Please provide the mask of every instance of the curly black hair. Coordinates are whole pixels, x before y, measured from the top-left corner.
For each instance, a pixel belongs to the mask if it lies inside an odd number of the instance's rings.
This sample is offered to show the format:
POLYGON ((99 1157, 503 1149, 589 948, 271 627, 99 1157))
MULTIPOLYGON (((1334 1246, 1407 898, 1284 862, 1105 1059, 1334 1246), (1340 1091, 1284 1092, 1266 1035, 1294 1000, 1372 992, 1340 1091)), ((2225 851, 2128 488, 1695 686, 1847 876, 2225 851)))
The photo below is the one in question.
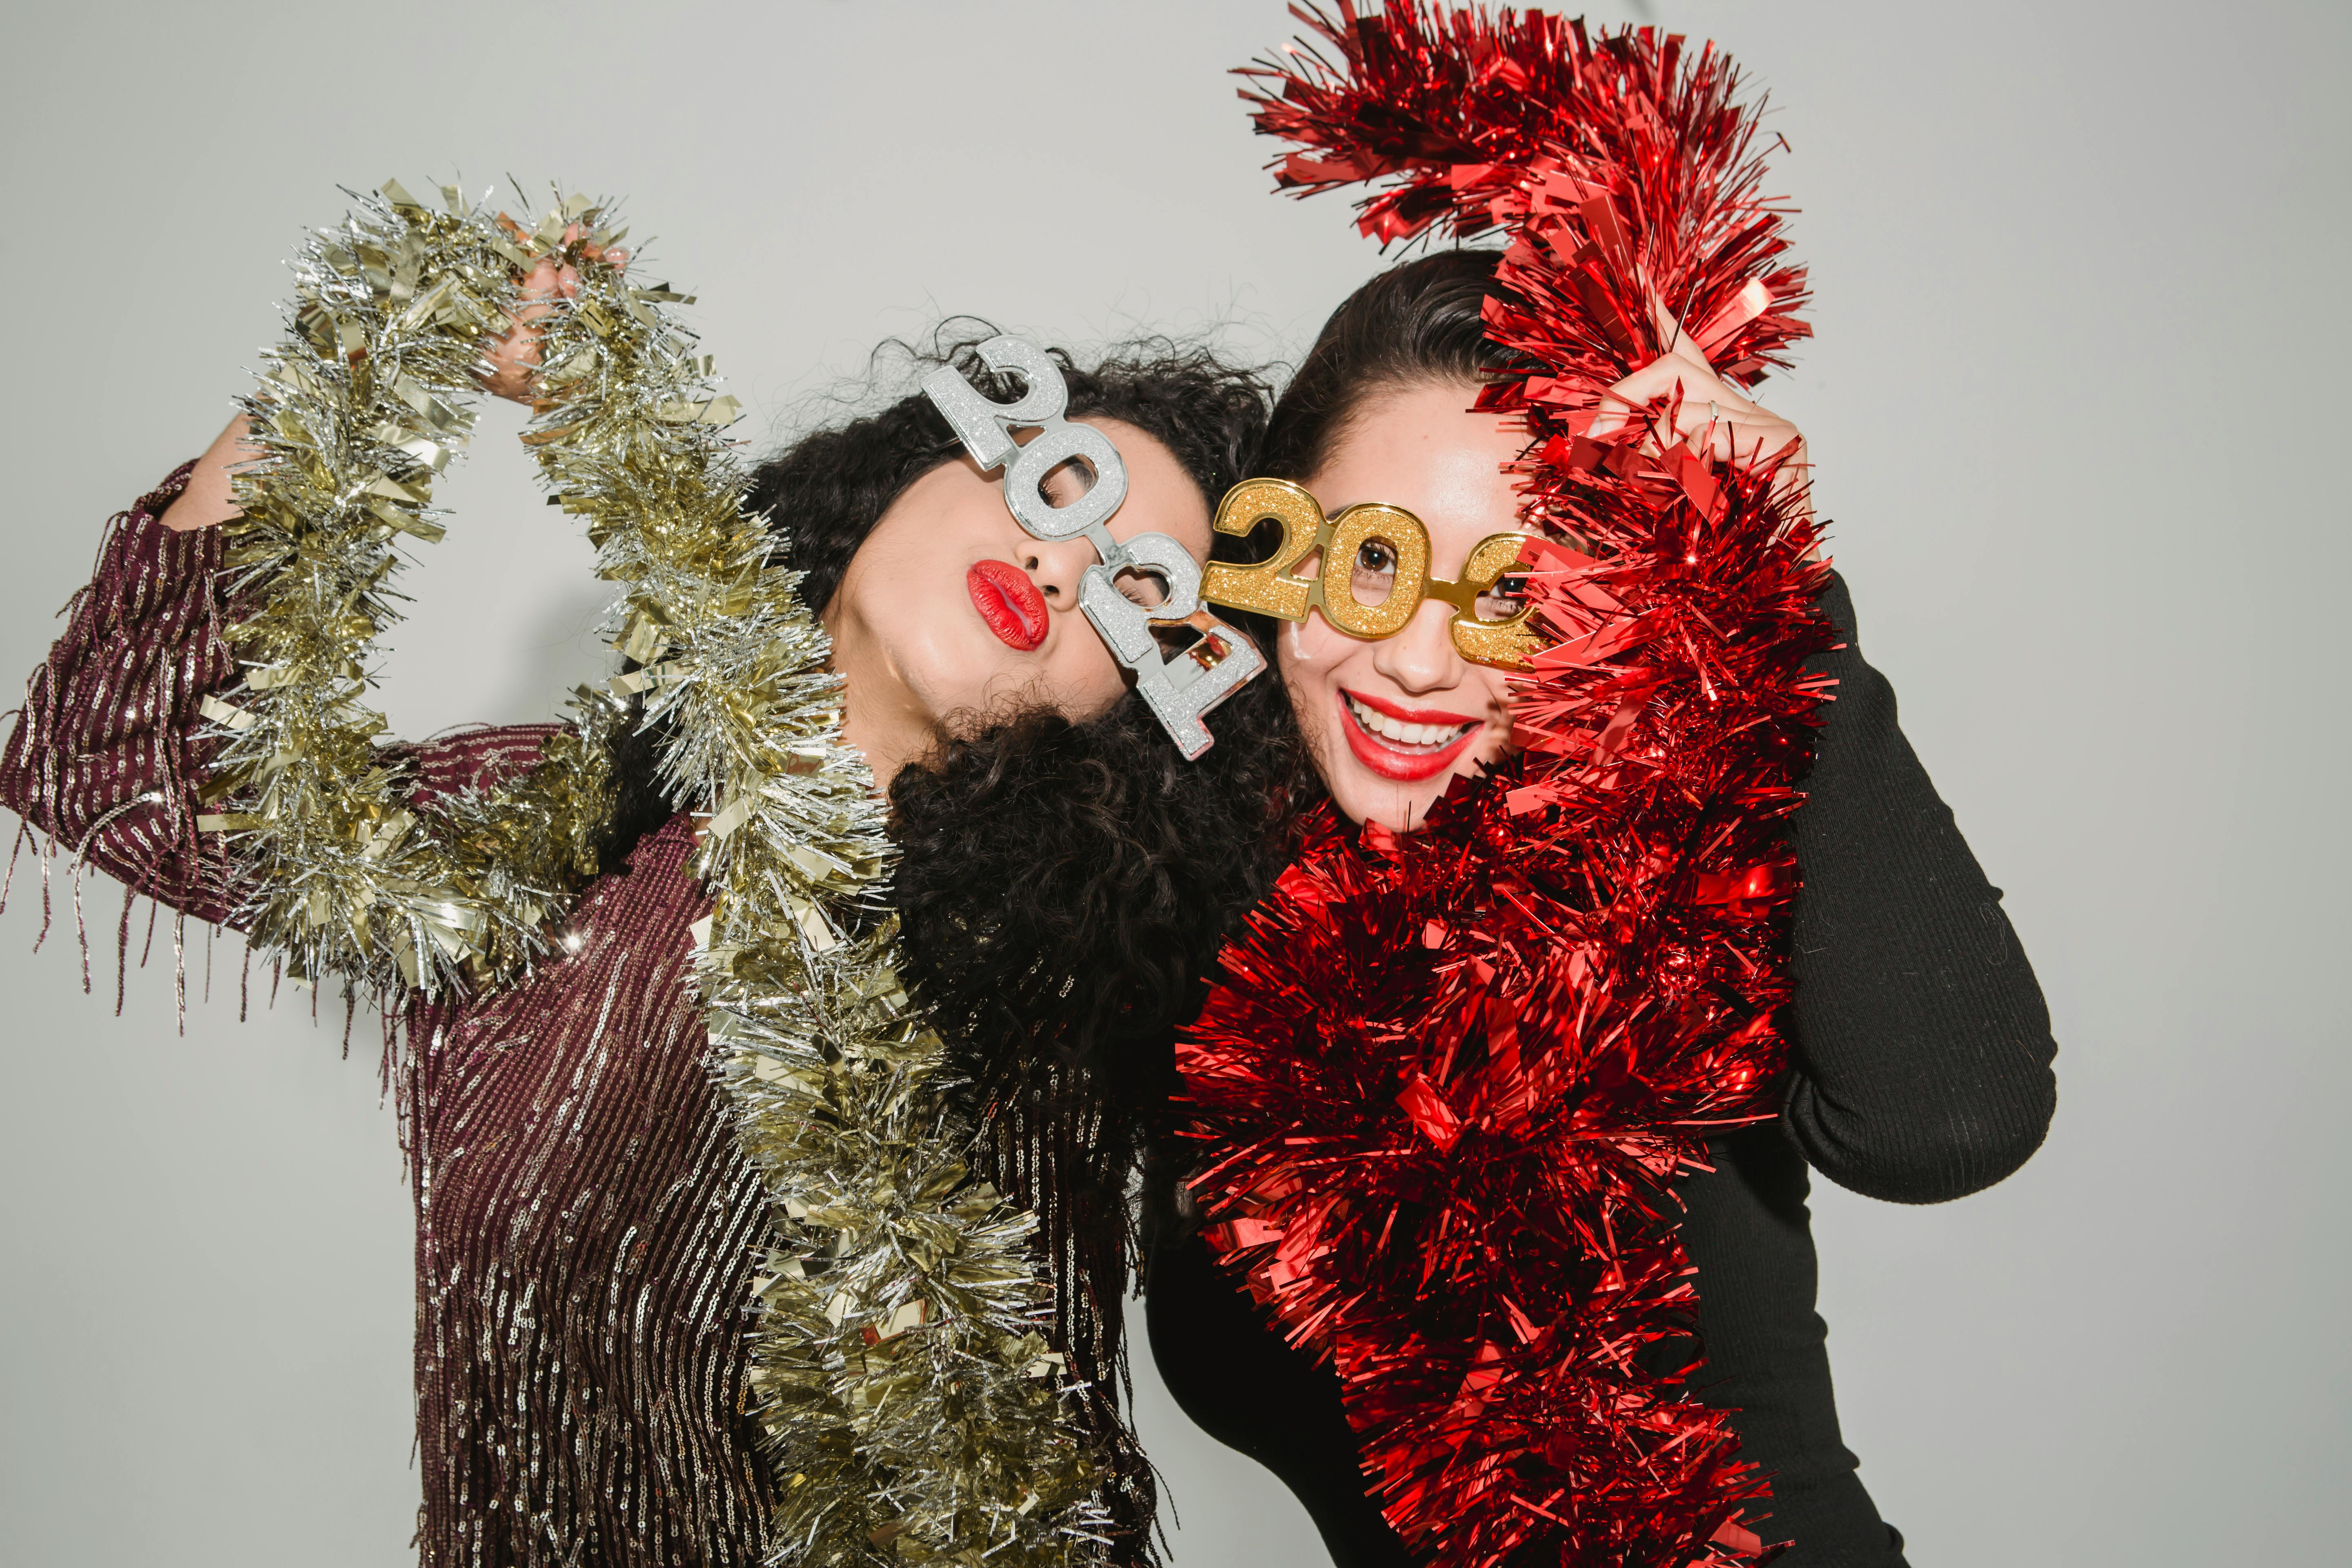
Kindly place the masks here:
MULTIPOLYGON (((1120 1307, 1139 1244, 1129 1197, 1175 1088, 1173 1032, 1198 1012, 1219 947, 1293 854, 1292 805, 1312 780, 1284 691, 1271 676, 1245 686, 1211 717, 1218 743, 1197 763, 1181 760, 1146 707, 1132 699, 1086 722, 1039 710, 950 744, 933 763, 903 771, 892 786, 893 825, 902 850, 894 889, 908 974, 928 1002, 985 1118, 984 1166, 1002 1190, 1036 1214, 1063 1296, 1055 1302, 1062 1346, 1088 1378, 1121 1373, 1120 1307)), ((1135 1498, 1127 1522, 1148 1528, 1150 1499, 1135 1498)))
MULTIPOLYGON (((919 392, 898 397, 878 410, 802 436, 753 470, 744 509, 767 520, 778 540, 777 553, 803 574, 797 593, 814 614, 829 605, 853 556, 889 506, 919 479, 961 455, 950 424, 929 399, 919 392)), ((1147 432, 1173 455, 1212 506, 1244 477, 1265 427, 1270 388, 1257 372, 1225 365, 1205 348, 1154 337, 1124 344, 1091 366, 1082 369, 1064 349, 1049 350, 1068 387, 1067 415, 1111 416, 1147 432)), ((677 809, 659 785, 656 765, 663 737, 659 729, 639 732, 632 723, 614 746, 619 798, 602 856, 603 869, 616 871, 643 836, 661 826, 677 809)), ((940 325, 925 346, 892 341, 876 352, 868 380, 910 382, 929 368, 951 366, 991 398, 1010 402, 1021 389, 1015 378, 990 370, 978 357, 978 346, 997 332, 985 322, 960 317, 940 325)), ((1267 628, 1254 623, 1246 627, 1267 647, 1267 628)), ((1218 554, 1228 555, 1235 542, 1220 535, 1218 554)))
MULTIPOLYGON (((1121 1303, 1135 1242, 1127 1193, 1173 1084, 1172 1033, 1197 1010, 1220 943, 1289 858, 1295 807, 1314 779, 1279 680, 1269 669, 1207 717, 1216 744, 1187 763, 1132 690, 1102 714, 1076 721, 1045 708, 998 719, 971 732, 943 734, 934 752, 902 767, 890 786, 891 833, 899 851, 889 898, 901 923, 905 975, 949 1043, 961 1098, 982 1130, 976 1164, 1011 1199, 1037 1214, 1056 1292, 1057 1342, 1087 1387, 1080 1405, 1113 1470, 1105 1492, 1128 1560, 1149 1560, 1157 1499, 1150 1468, 1117 1413, 1125 1381, 1121 1303)), ((962 450, 943 416, 919 393, 799 439, 754 471, 746 506, 772 521, 810 609, 822 611, 877 520, 908 486, 962 450)), ((1054 350, 1069 388, 1068 414, 1116 417, 1161 442, 1212 505, 1247 473, 1267 416, 1268 386, 1256 374, 1226 366, 1204 349, 1153 339, 1086 366, 1054 350)), ((616 748, 623 796, 608 864, 670 814, 651 766, 659 737, 643 734, 616 748)), ((1010 400, 1018 387, 981 364, 974 349, 993 331, 952 332, 953 322, 929 349, 895 348, 917 371, 948 363, 992 397, 1010 400)), ((1271 653, 1267 626, 1242 626, 1271 653)))
MULTIPOLYGON (((1108 1496, 1125 1552, 1148 1557, 1157 1500, 1149 1466, 1118 1418, 1117 1396, 1125 1392, 1122 1300, 1135 1252, 1127 1192, 1173 1085, 1172 1033, 1197 1010, 1220 942, 1289 858, 1290 802, 1310 776, 1286 700, 1271 672, 1241 689, 1208 717, 1216 743, 1197 762, 1181 759, 1147 707, 1131 692, 1104 714, 1079 721, 1040 709, 946 741, 931 757, 901 770, 891 785, 892 831, 900 851, 892 889, 908 979, 930 1007, 984 1126, 979 1163, 1006 1195, 1036 1214, 1057 1293, 1057 1342, 1088 1388, 1089 1425, 1118 1451, 1108 1496)), ((1108 414, 1152 434, 1177 457, 1211 506, 1243 476, 1264 419, 1264 384, 1193 351, 1118 360, 1071 377, 1071 412, 1108 414)))

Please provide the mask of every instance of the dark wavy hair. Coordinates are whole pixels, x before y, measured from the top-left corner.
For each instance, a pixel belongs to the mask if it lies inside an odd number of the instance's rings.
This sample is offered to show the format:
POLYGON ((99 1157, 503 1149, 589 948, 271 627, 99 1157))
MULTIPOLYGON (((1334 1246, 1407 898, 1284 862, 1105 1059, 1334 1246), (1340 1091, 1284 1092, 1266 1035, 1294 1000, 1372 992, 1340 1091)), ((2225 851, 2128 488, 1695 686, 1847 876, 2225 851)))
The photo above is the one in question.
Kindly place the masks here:
MULTIPOLYGON (((899 851, 889 898, 901 923, 905 975, 948 1041, 961 1095, 982 1130, 977 1163, 1004 1194, 1036 1213, 1055 1280, 1058 1342, 1089 1391, 1081 1398, 1090 1429, 1113 1460, 1108 1501, 1129 1557, 1148 1557, 1157 1500, 1150 1468, 1117 1415, 1125 1379, 1120 1310, 1133 1243, 1126 1194, 1172 1084, 1172 1031, 1196 1011, 1220 942, 1289 858, 1295 803, 1313 779, 1278 680, 1269 670, 1207 716, 1216 744, 1188 763, 1132 690, 1101 715, 1075 721, 1041 708, 950 734, 894 777, 890 831, 899 851)), ((772 521, 811 610, 822 611, 879 517, 915 480, 961 454, 946 419, 919 393, 800 438, 755 470, 746 505, 772 521)), ((1153 339, 1085 366, 1054 350, 1069 388, 1068 413, 1115 417, 1145 432, 1171 451, 1211 507, 1247 473, 1264 429, 1269 388, 1255 373, 1225 365, 1204 349, 1153 339)), ((623 801, 614 842, 625 844, 670 816, 651 767, 659 736, 646 735, 619 749, 623 801)), ((973 351, 993 330, 952 332, 953 323, 929 348, 892 347, 913 373, 950 364, 992 397, 1010 400, 1018 386, 985 369, 973 351)), ((1269 649, 1264 626, 1242 626, 1269 649)))
POLYGON ((1486 338, 1484 310, 1487 298, 1501 293, 1495 279, 1502 253, 1494 250, 1459 249, 1435 252, 1390 268, 1357 289, 1329 317, 1275 407, 1255 471, 1260 474, 1302 481, 1321 467, 1358 416, 1381 394, 1438 382, 1482 383, 1522 357, 1486 338))

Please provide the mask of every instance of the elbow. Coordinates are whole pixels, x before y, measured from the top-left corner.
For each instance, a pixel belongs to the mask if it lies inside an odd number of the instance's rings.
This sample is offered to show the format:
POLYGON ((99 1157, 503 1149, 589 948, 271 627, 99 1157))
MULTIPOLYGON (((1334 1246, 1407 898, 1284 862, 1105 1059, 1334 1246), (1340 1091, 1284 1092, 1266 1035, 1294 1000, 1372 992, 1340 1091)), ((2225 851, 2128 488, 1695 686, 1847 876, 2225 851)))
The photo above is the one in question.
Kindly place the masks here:
POLYGON ((2045 1142, 2054 1104, 2046 1102, 2036 1110, 2019 1108, 1997 1119, 1954 1115, 1922 1142, 1921 1154, 1905 1163, 1886 1193, 1871 1194, 1896 1202, 1923 1205, 1948 1202, 1989 1189, 2021 1169, 2045 1142))
POLYGON ((1835 1184, 1864 1195, 1897 1204, 1926 1205, 1952 1201, 1990 1188, 2022 1167, 2046 1139, 2055 1105, 2055 1083, 2045 1068, 2032 1086, 2018 1085, 2000 1098, 1970 1095, 1914 1105, 1900 1116, 1868 1116, 1829 1104, 1806 1083, 1790 1100, 1784 1122, 1810 1163, 1835 1184))

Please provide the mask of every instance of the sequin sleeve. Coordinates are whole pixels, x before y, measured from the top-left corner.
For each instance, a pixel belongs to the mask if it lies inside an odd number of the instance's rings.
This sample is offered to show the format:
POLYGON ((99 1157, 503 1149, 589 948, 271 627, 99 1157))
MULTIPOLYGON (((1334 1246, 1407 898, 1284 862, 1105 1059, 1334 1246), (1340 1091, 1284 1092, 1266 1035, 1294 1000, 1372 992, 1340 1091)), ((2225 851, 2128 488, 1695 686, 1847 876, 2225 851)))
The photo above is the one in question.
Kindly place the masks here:
MULTIPOLYGON (((163 526, 162 514, 184 489, 194 465, 187 463, 108 524, 93 579, 75 595, 63 614, 66 628, 29 679, 24 703, 0 761, 0 803, 18 813, 76 870, 92 867, 160 903, 201 920, 235 925, 234 866, 219 835, 197 829, 211 745, 203 734, 205 700, 237 679, 237 666, 223 635, 227 616, 219 584, 225 539, 219 528, 176 531, 163 526)), ((554 724, 471 729, 423 744, 388 749, 406 761, 422 804, 461 788, 488 788, 532 766, 554 724)))
POLYGON ((159 519, 189 482, 191 462, 110 521, 100 544, 97 571, 62 613, 66 628, 29 679, 22 709, 0 760, 0 801, 47 837, 54 851, 113 876, 137 892, 202 920, 223 921, 231 908, 227 861, 217 837, 195 827, 209 743, 201 737, 203 700, 236 678, 236 664, 225 641, 217 584, 224 543, 219 529, 170 530, 159 519))

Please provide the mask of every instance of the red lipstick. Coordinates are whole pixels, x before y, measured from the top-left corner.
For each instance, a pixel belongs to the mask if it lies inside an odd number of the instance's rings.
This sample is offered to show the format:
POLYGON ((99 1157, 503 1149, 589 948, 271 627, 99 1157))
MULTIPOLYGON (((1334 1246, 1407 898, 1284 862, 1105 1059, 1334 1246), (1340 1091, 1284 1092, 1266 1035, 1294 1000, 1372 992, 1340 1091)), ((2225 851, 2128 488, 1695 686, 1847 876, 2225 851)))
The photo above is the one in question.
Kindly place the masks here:
POLYGON ((1048 630, 1047 605, 1027 574, 1006 563, 991 559, 978 562, 967 571, 967 590, 979 616, 999 639, 1017 651, 1031 652, 1042 645, 1048 630))
POLYGON ((1397 782, 1416 782, 1433 777, 1450 768, 1485 729, 1484 721, 1444 710, 1416 709, 1341 688, 1334 691, 1342 733, 1357 761, 1379 775, 1397 782), (1465 727, 1455 740, 1433 751, 1404 747, 1364 727, 1351 706, 1358 702, 1385 717, 1405 723, 1465 727))

